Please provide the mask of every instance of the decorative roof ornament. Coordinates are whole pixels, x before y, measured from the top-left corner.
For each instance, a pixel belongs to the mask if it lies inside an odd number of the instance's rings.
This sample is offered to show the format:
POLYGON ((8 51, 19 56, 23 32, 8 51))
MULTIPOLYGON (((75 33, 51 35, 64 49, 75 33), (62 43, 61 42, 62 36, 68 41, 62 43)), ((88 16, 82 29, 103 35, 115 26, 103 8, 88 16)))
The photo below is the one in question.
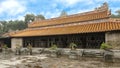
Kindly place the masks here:
POLYGON ((103 2, 102 8, 104 9, 108 9, 108 3, 106 1, 104 4, 103 2))
POLYGON ((111 15, 111 10, 109 10, 109 7, 107 2, 104 2, 103 5, 97 8, 95 8, 95 12, 96 10, 98 12, 107 10, 107 15, 111 16, 109 15, 111 15))
POLYGON ((97 8, 95 8, 96 11, 100 11, 107 10, 109 9, 108 4, 106 1, 104 4, 103 2, 103 5, 97 8))

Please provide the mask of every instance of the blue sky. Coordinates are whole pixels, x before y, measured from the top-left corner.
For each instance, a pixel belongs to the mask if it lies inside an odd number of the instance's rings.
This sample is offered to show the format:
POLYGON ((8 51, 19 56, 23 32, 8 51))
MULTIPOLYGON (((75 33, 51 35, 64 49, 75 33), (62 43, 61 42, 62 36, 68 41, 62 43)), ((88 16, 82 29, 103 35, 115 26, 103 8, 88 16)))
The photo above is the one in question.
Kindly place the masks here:
POLYGON ((116 10, 120 9, 120 0, 0 0, 0 20, 14 20, 18 19, 20 20, 24 20, 24 16, 27 14, 32 14, 30 13, 36 14, 34 15, 40 14, 44 15, 46 19, 51 18, 58 17, 63 10, 67 12, 70 16, 70 14, 74 14, 88 11, 93 10, 95 10, 93 9, 102 5, 102 3, 106 2, 108 3, 110 8, 113 14, 114 13, 115 13, 116 10))

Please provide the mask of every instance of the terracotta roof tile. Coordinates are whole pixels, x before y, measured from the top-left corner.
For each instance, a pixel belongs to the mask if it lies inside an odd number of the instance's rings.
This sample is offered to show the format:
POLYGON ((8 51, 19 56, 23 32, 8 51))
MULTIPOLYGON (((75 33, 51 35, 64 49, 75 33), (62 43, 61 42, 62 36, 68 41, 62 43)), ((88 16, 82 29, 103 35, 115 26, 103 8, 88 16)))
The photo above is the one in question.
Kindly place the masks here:
POLYGON ((54 19, 50 19, 38 21, 34 21, 33 23, 28 24, 28 27, 35 27, 46 26, 51 25, 62 24, 76 22, 86 21, 98 19, 105 18, 109 17, 108 10, 104 10, 102 11, 92 11, 87 13, 81 14, 77 14, 72 16, 72 15, 65 17, 62 18, 60 17, 54 19))
POLYGON ((52 35, 56 35, 69 34, 84 33, 99 32, 103 32, 116 30, 120 30, 120 22, 106 22, 102 23, 95 23, 89 24, 75 25, 71 26, 57 27, 50 28, 40 29, 31 29, 18 32, 14 33, 16 34, 11 34, 11 37, 18 37, 33 36, 41 36, 52 35))

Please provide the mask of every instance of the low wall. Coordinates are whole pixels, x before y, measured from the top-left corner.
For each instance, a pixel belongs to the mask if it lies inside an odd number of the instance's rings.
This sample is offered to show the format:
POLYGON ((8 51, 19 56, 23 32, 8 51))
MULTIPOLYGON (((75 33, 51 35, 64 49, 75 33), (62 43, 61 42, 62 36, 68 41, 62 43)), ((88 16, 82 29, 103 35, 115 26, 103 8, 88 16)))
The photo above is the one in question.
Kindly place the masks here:
MULTIPOLYGON (((97 55, 95 56, 99 55, 98 56, 103 54, 104 50, 100 49, 77 49, 76 52, 78 55, 82 56, 83 50, 86 54, 97 55)), ((50 49, 48 48, 33 48, 33 52, 40 53, 40 50, 44 49, 44 51, 50 51, 50 49)), ((114 57, 112 58, 120 58, 120 50, 112 50, 113 52, 114 57)), ((70 49, 68 48, 57 48, 63 51, 61 52, 65 55, 68 55, 70 51, 70 49)))
MULTIPOLYGON (((104 50, 100 49, 79 49, 75 50, 76 54, 80 55, 78 56, 83 56, 83 52, 84 54, 85 55, 89 55, 97 57, 101 56, 102 58, 103 56, 104 50)), ((43 51, 48 53, 49 54, 50 53, 50 49, 48 48, 32 48, 33 54, 35 53, 36 54, 40 54, 41 50, 43 50, 43 51)), ((58 50, 61 50, 63 55, 69 55, 71 50, 68 48, 58 48, 58 50)), ((113 58, 119 58, 120 60, 120 50, 111 50, 113 53, 113 58)), ((22 48, 21 51, 25 50, 26 49, 28 48, 22 48)))

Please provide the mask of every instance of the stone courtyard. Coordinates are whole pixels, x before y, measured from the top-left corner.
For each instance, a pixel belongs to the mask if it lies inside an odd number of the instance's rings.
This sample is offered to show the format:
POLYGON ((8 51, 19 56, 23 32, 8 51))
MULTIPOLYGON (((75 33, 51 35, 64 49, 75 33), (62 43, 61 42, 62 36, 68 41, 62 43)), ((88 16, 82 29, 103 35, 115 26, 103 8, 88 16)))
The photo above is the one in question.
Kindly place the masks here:
POLYGON ((64 56, 57 58, 49 57, 48 54, 42 54, 26 55, 15 55, 11 53, 12 54, 9 54, 5 55, 0 53, 0 62, 1 60, 0 64, 0 68, 120 68, 120 62, 116 62, 108 63, 104 62, 103 59, 99 58, 90 58, 84 57, 80 59, 77 60, 69 59, 68 56, 64 56))

